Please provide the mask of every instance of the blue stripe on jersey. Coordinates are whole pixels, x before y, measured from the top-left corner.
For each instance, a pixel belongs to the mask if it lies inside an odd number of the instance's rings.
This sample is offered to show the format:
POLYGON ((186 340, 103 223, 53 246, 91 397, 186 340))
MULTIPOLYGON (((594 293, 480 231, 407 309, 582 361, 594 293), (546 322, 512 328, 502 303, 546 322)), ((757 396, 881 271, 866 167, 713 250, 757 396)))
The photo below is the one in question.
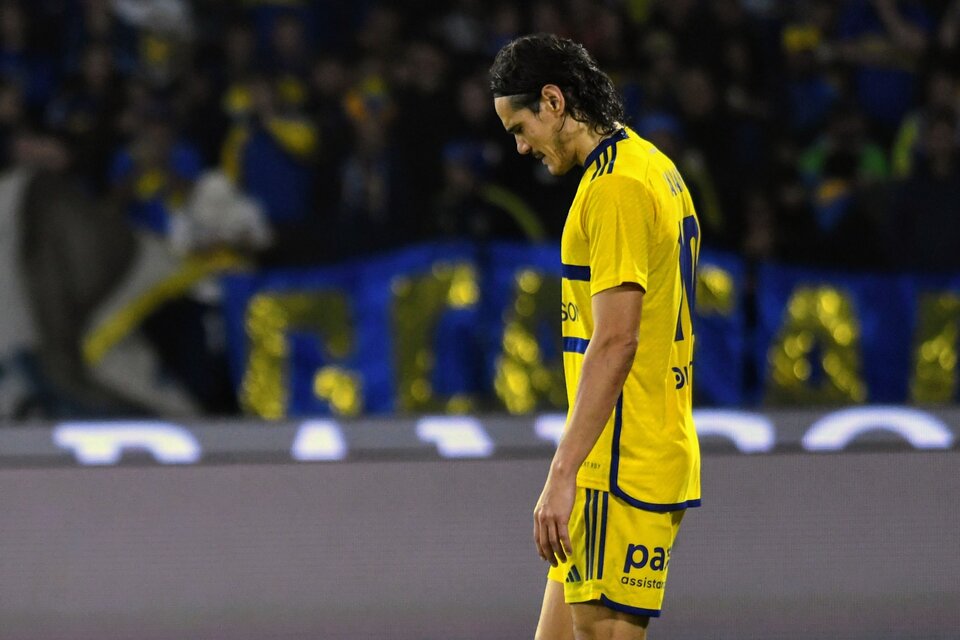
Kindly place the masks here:
MULTIPOLYGON (((602 158, 599 156, 602 155, 598 153, 595 161, 596 167, 593 174, 592 179, 598 174, 602 165, 602 158)), ((590 162, 584 163, 589 169, 590 162)))
POLYGON ((701 506, 701 499, 694 499, 678 503, 651 503, 639 500, 631 496, 621 489, 618 484, 619 451, 623 420, 623 393, 621 392, 615 408, 610 471, 610 492, 634 507, 654 512, 663 513, 701 506))
POLYGON ((581 353, 582 355, 586 351, 590 341, 587 339, 571 337, 563 337, 563 351, 566 352, 581 353))
POLYGON ((597 564, 598 566, 597 579, 602 579, 603 574, 605 543, 605 538, 607 519, 608 504, 609 492, 603 492, 602 505, 602 511, 600 529, 599 542, 598 559, 597 564))
POLYGON ((634 607, 616 602, 601 594, 600 599, 601 604, 611 609, 640 616, 653 617, 659 617, 661 612, 657 610, 634 607))
POLYGON ((590 281, 591 275, 590 265, 575 265, 562 263, 562 277, 569 280, 586 281, 590 281))
POLYGON ((605 173, 610 174, 613 170, 617 155, 617 147, 615 143, 611 148, 611 158, 608 165, 605 173))
POLYGON ((610 488, 617 496, 617 479, 619 463, 619 447, 622 428, 622 417, 623 395, 622 390, 616 402, 614 413, 614 429, 612 439, 611 464, 610 467, 610 488))
POLYGON ((701 506, 701 499, 695 499, 677 503, 650 503, 633 498, 618 488, 614 493, 620 498, 632 506, 638 508, 657 513, 665 513, 682 510, 688 508, 695 508, 701 506))
POLYGON ((625 129, 620 129, 608 138, 601 141, 598 145, 587 157, 583 163, 586 171, 601 155, 605 151, 611 146, 622 140, 625 140, 629 137, 625 129))
POLYGON ((608 149, 604 148, 603 151, 603 157, 602 161, 598 162, 597 168, 591 177, 591 181, 592 180, 602 173, 604 167, 608 161, 608 149))

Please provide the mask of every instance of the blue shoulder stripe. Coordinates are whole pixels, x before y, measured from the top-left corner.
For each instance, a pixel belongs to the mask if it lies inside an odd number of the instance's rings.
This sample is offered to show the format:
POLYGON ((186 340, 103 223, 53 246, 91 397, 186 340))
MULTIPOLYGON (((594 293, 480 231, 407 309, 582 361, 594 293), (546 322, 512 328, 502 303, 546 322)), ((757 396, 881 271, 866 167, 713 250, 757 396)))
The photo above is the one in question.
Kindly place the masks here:
POLYGON ((589 339, 570 337, 563 337, 563 343, 562 347, 564 352, 579 353, 584 354, 589 344, 589 339))
POLYGON ((591 275, 590 265, 574 265, 564 263, 562 266, 562 277, 569 280, 590 281, 591 275))

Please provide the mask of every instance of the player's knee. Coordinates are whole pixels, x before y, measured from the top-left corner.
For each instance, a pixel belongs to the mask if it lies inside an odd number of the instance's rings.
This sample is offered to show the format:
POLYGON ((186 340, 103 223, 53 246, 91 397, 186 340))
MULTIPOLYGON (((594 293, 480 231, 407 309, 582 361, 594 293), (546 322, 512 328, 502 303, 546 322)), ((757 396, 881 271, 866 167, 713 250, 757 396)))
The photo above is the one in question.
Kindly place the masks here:
POLYGON ((575 627, 574 636, 575 640, 646 640, 646 626, 634 625, 617 625, 613 626, 607 625, 599 625, 601 626, 581 627, 575 627))
POLYGON ((646 616, 639 616, 609 609, 598 603, 586 603, 576 607, 573 617, 574 636, 576 640, 646 640, 646 631, 650 618, 646 616))
POLYGON ((572 625, 568 624, 549 624, 545 625, 541 622, 538 626, 535 633, 534 640, 575 640, 575 636, 573 630, 572 625))

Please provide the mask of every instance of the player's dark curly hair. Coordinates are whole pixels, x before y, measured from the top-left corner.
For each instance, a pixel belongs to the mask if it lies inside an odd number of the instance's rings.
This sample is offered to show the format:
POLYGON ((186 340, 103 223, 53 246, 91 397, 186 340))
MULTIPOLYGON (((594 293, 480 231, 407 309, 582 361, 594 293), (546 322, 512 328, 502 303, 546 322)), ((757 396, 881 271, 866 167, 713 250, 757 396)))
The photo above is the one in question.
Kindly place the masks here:
POLYGON ((498 53, 489 71, 490 89, 495 97, 510 97, 514 110, 526 107, 538 113, 542 87, 548 84, 557 85, 563 93, 569 114, 576 120, 592 126, 600 135, 610 135, 624 119, 624 109, 622 99, 611 80, 598 66, 596 62, 583 46, 568 39, 549 34, 534 34, 517 38, 503 47, 498 53))

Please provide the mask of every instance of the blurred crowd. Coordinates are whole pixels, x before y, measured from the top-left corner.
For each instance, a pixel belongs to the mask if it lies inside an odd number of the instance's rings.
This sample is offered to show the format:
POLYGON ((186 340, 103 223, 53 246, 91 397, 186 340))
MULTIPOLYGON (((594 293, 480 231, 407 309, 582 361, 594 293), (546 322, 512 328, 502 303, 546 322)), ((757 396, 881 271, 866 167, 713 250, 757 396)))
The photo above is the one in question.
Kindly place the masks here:
POLYGON ((557 240, 578 176, 552 177, 540 165, 520 156, 493 112, 485 74, 495 52, 515 36, 536 31, 559 33, 584 44, 623 91, 629 125, 676 160, 695 198, 706 248, 736 252, 751 261, 774 260, 820 266, 879 270, 960 271, 960 131, 960 0, 535 0, 524 2, 441 0, 297 2, 293 0, 1 0, 0 19, 0 303, 6 310, 0 331, 0 415, 65 415, 90 410, 231 413, 237 409, 221 358, 196 355, 217 353, 215 276, 230 269, 322 265, 423 241, 454 238, 535 242, 557 240), (136 383, 135 366, 174 371, 167 386, 136 383))

